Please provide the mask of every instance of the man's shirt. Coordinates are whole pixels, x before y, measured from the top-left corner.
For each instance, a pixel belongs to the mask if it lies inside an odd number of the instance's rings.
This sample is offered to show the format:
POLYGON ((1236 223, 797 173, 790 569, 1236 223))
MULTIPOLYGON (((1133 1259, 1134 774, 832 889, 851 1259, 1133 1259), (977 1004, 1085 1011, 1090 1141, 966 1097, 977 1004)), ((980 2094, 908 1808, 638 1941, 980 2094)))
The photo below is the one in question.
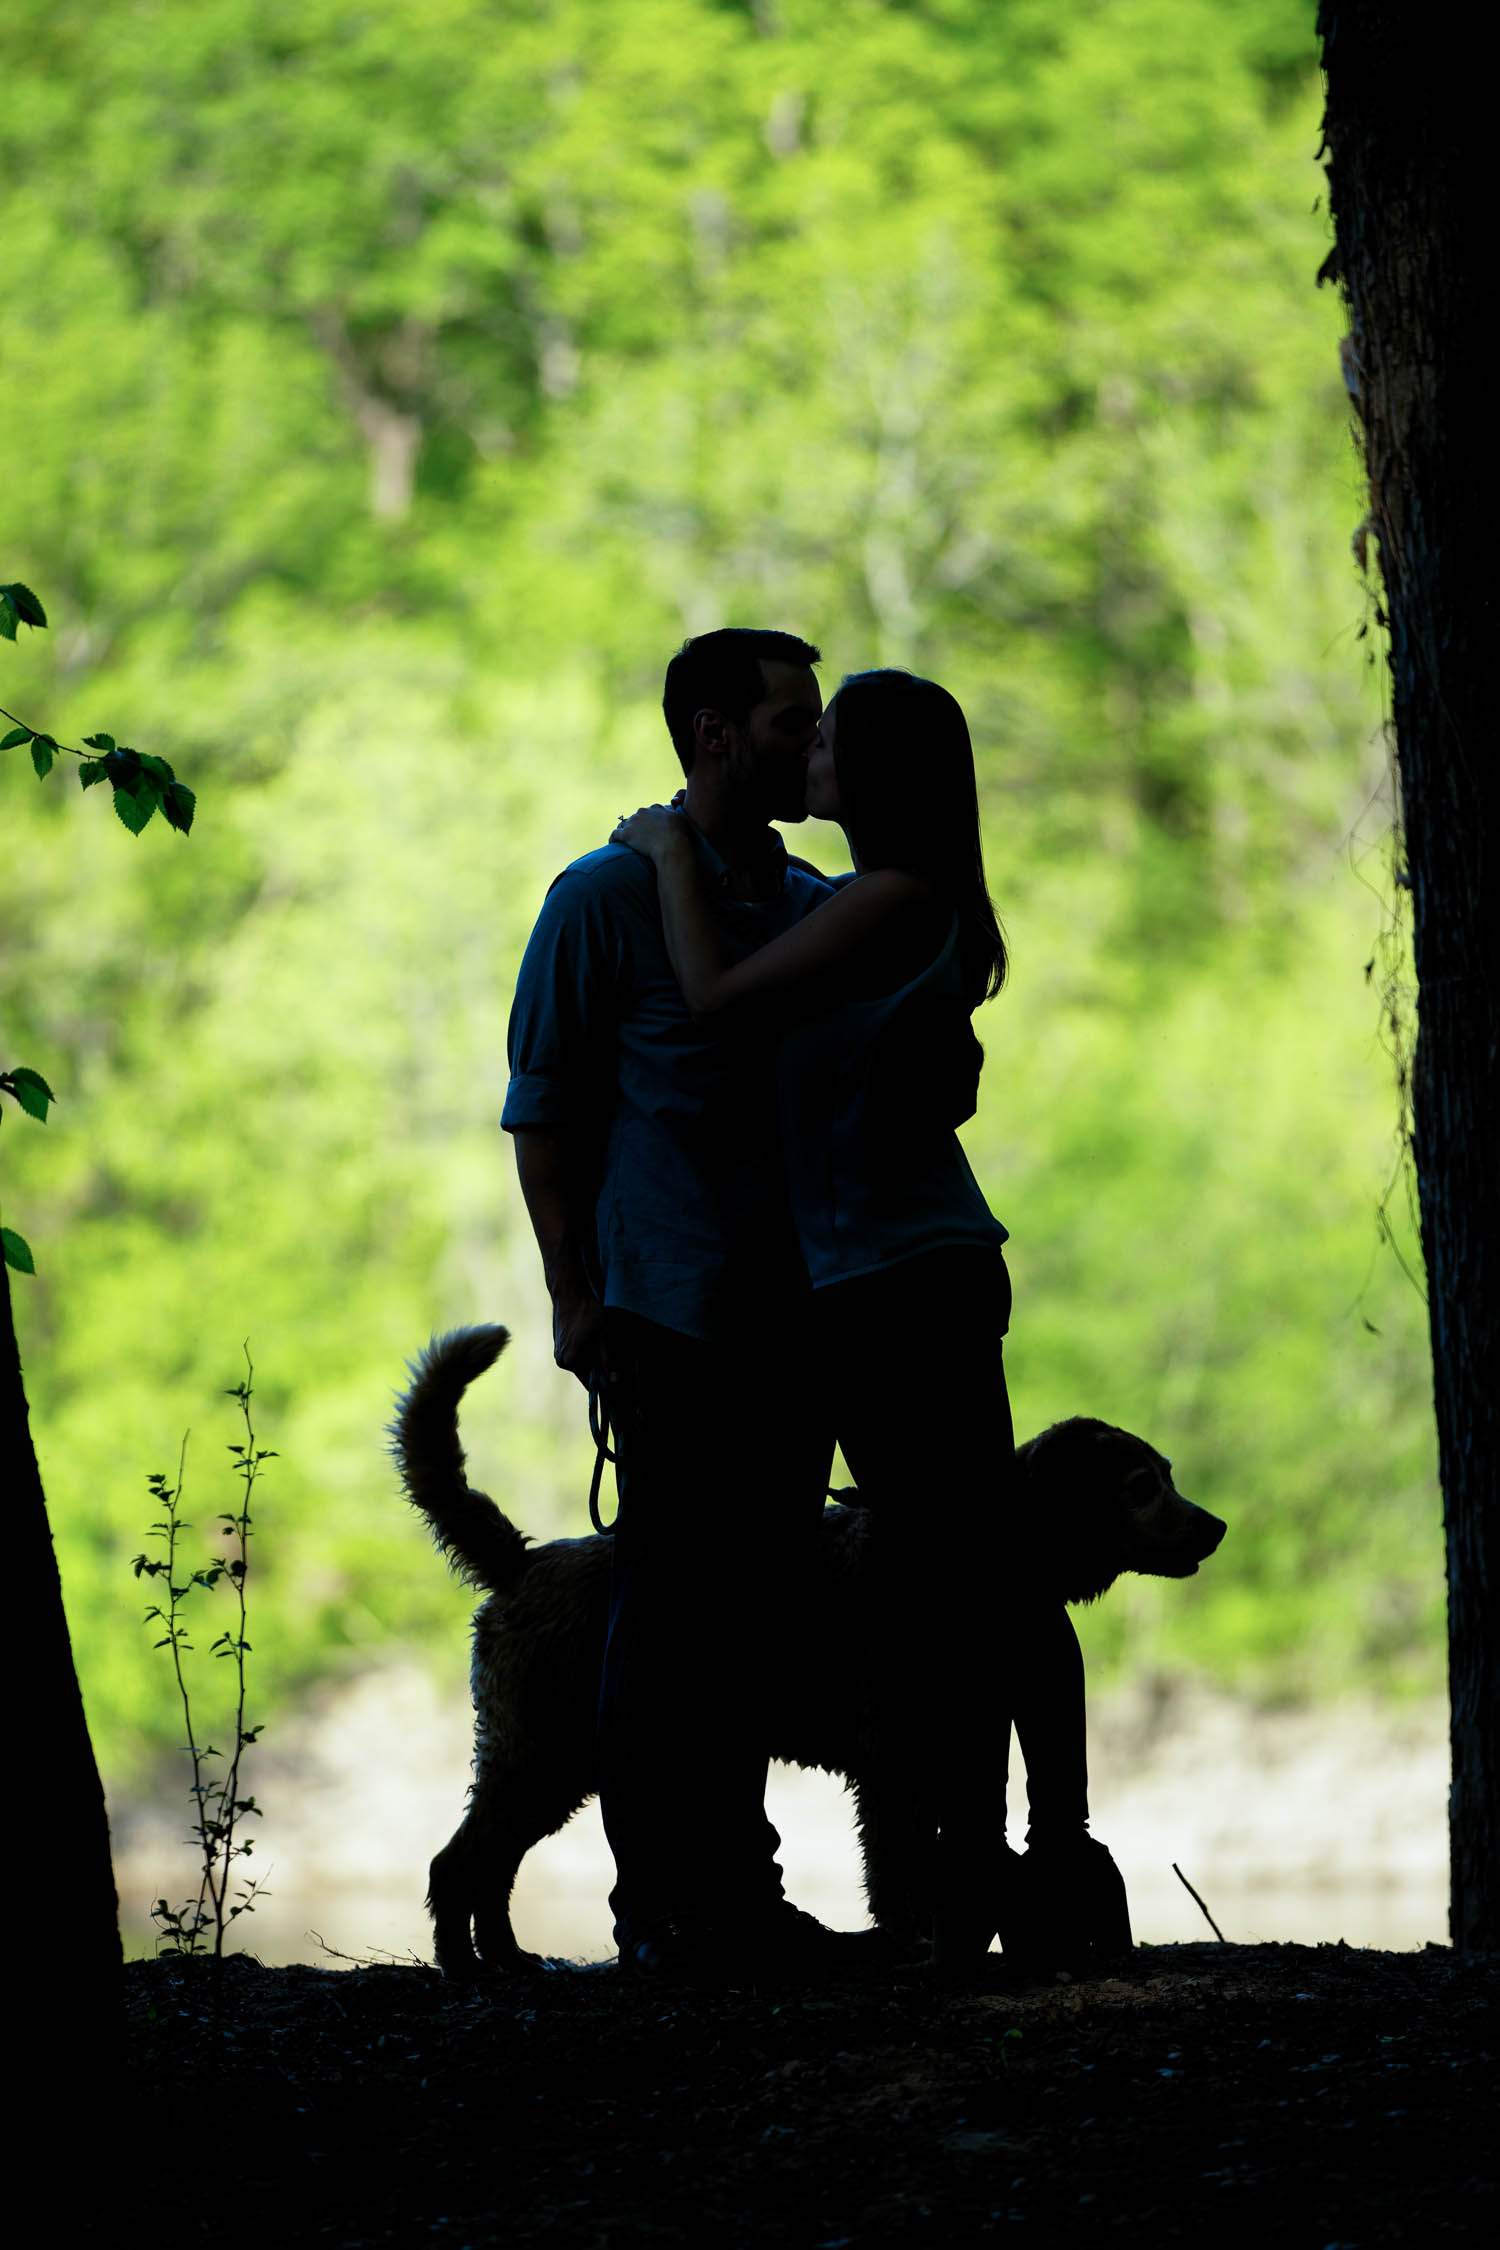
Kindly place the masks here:
MULTIPOLYGON (((603 1302, 689 1335, 713 1339, 773 1308, 778 1297, 806 1282, 787 1210, 777 1131, 773 1052, 768 1036, 694 1025, 665 948, 653 865, 624 846, 606 846, 574 862, 552 883, 523 957, 509 1027, 510 1080, 502 1117, 505 1130, 560 1126, 575 1140, 575 1159, 597 1182, 597 1278, 603 1302)), ((704 838, 697 838, 732 959, 742 958, 791 926, 832 894, 824 879, 788 859, 779 836, 768 834, 778 888, 765 902, 733 899, 723 887, 728 870, 704 838)))

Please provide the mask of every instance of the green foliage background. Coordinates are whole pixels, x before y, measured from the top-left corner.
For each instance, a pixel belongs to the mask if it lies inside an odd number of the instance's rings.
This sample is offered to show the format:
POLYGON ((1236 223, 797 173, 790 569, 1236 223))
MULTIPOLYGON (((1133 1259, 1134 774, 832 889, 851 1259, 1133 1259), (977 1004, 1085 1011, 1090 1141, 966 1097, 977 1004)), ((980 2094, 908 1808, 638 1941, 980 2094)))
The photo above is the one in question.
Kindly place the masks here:
MULTIPOLYGON (((50 1126, 6 1128, 4 1189, 43 1270, 16 1290, 29 1383, 85 1690, 108 1773, 128 1780, 174 1727, 127 1567, 183 1425, 202 1524, 225 1502, 227 1402, 249 1336, 269 1443, 253 1626, 263 1714, 308 1680, 411 1642, 456 1675, 465 1609, 396 1499, 380 1436, 403 1358, 435 1326, 498 1316, 517 1340, 468 1422, 479 1473, 534 1533, 582 1529, 589 1454, 579 1393, 551 1367, 545 1301, 498 1117, 512 973, 545 881, 674 771, 654 701, 670 647, 713 622, 779 622, 821 640, 830 673, 878 661, 932 670, 965 701, 979 746, 992 876, 1013 943, 1013 985, 982 1022, 990 1060, 969 1151, 1013 1237, 1017 1425, 1088 1410, 1146 1431, 1233 1535, 1190 1589, 1132 1588, 1086 1624, 1091 1662, 1195 1666, 1269 1694, 1432 1687, 1440 1676, 1440 1538, 1421 1302, 1376 1240, 1397 1107, 1366 967, 1385 925, 1380 704, 1348 542, 1362 509, 1327 291, 1312 0, 755 0, 143 0, 129 8, 18 0, 3 20, 7 570, 41 591, 55 628, 5 656, 3 701, 69 740, 103 724, 164 755, 200 793, 195 835, 130 838, 65 775, 4 768, 4 1057, 43 1069, 60 1097, 50 1126)), ((804 830, 798 845, 837 865, 839 838, 804 830)))

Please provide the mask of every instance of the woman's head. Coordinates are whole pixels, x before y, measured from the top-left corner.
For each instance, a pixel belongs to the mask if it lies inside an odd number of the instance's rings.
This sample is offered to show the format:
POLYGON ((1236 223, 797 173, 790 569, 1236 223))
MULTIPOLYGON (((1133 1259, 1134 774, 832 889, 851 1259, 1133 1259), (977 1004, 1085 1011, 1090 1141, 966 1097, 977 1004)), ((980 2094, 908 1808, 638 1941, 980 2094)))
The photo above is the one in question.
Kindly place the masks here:
POLYGON ((985 878, 972 745, 962 709, 954 697, 937 683, 900 670, 874 670, 847 676, 828 706, 808 765, 808 812, 842 822, 862 868, 898 867, 923 876, 958 913, 967 985, 974 1003, 999 991, 1006 972, 1006 949, 985 878))

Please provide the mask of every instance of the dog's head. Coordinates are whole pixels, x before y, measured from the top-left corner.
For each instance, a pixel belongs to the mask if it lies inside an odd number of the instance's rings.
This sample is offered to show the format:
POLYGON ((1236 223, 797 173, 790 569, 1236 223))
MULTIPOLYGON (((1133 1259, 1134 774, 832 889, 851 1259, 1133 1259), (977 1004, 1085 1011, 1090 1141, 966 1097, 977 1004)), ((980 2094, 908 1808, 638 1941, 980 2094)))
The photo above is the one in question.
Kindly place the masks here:
POLYGON ((1224 1539, 1226 1523, 1175 1491, 1169 1461, 1138 1437, 1102 1422, 1077 1416, 1050 1427, 1018 1450, 1025 1532, 1038 1566, 1070 1602, 1098 1599, 1123 1571, 1176 1578, 1191 1576, 1224 1539))

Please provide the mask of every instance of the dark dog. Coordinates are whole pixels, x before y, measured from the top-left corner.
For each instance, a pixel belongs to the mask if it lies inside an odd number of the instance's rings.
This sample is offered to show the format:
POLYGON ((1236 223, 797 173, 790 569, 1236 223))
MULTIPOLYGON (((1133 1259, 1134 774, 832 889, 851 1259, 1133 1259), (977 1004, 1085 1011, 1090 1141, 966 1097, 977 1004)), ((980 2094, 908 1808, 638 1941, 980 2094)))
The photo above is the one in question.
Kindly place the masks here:
MULTIPOLYGON (((429 1901, 439 1968, 458 1978, 522 1963, 508 1909, 517 1869, 532 1844, 561 1828, 595 1791, 594 1740, 609 1596, 610 1544, 596 1535, 533 1546, 486 1496, 468 1486, 456 1415, 465 1387, 494 1362, 508 1339, 503 1328, 482 1325, 435 1338, 419 1359, 392 1426, 393 1449, 408 1496, 428 1519, 439 1547, 460 1577, 489 1596, 475 1614, 471 1680, 476 1722, 473 1786, 463 1822, 431 1864, 429 1901)), ((817 1582, 809 1591, 818 1629, 790 1637, 765 1737, 775 1758, 844 1775, 855 1795, 867 1900, 877 1929, 901 1947, 931 1923, 935 1821, 924 1801, 921 1747, 910 1720, 921 1699, 915 1684, 920 1646, 907 1614, 881 1615, 871 1551, 880 1529, 854 1494, 823 1513, 817 1582)), ((1142 1440, 1098 1421, 1077 1418, 1056 1424, 1018 1450, 1025 1530, 1037 1575, 1069 1602, 1096 1600, 1123 1572, 1186 1578, 1220 1544, 1226 1525, 1174 1491, 1168 1463, 1142 1440)))

